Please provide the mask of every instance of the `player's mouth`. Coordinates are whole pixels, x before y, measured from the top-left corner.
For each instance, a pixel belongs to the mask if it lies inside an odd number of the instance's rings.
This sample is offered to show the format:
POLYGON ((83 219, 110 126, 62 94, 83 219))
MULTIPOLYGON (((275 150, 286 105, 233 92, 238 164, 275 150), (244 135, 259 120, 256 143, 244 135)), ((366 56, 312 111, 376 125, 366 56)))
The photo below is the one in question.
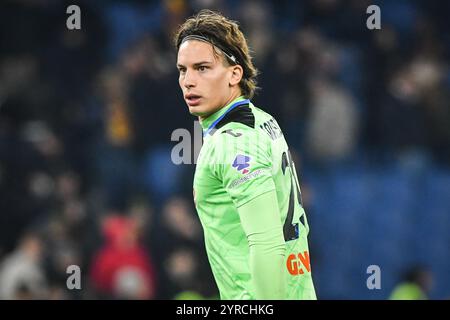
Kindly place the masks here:
POLYGON ((185 96, 185 100, 190 107, 198 106, 202 97, 198 95, 194 94, 186 94, 185 96))

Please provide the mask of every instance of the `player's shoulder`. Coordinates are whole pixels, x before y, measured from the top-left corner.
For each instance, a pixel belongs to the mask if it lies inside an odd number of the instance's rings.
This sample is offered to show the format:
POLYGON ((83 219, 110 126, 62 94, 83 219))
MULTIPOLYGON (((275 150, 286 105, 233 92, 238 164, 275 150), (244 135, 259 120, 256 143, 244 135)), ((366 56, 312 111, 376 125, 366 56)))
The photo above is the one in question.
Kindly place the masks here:
POLYGON ((216 128, 216 132, 214 134, 214 140, 222 142, 225 140, 229 140, 240 139, 238 140, 254 139, 258 136, 262 135, 266 132, 260 129, 264 129, 264 123, 271 121, 273 118, 271 115, 250 103, 250 104, 232 110, 219 124, 216 128))
POLYGON ((268 123, 274 118, 267 113, 251 104, 234 109, 224 118, 226 121, 219 123, 210 140, 210 152, 218 163, 234 163, 236 159, 252 159, 252 161, 257 161, 266 163, 270 163, 273 144, 273 139, 270 135, 272 131, 267 130, 263 124, 268 123))
POLYGON ((251 107, 255 115, 257 124, 260 124, 265 122, 269 120, 274 118, 273 116, 264 110, 252 104, 251 107))

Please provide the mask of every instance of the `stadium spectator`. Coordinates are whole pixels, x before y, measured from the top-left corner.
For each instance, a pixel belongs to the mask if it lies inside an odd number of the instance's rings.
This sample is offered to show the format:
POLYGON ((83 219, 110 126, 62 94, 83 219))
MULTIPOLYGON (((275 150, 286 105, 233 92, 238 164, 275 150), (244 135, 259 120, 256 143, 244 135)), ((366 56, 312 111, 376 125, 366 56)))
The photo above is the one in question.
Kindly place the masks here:
POLYGON ((133 218, 114 215, 110 215, 104 218, 102 227, 105 239, 105 244, 95 255, 93 259, 90 274, 93 286, 101 297, 105 297, 123 299, 151 299, 155 296, 156 290, 155 271, 150 257, 147 250, 141 245, 136 227, 136 222, 133 218))

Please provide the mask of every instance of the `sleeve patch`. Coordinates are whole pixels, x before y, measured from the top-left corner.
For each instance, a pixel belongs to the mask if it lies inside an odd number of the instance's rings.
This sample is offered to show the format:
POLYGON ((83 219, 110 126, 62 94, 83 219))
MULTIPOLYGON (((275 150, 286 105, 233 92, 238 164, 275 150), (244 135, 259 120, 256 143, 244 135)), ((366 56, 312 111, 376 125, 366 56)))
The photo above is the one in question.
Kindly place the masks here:
POLYGON ((230 184, 230 188, 233 189, 237 187, 250 180, 252 180, 264 173, 264 171, 268 171, 264 169, 258 169, 240 178, 235 180, 230 184))
POLYGON ((250 171, 250 165, 251 157, 246 155, 238 154, 235 158, 232 165, 233 168, 236 168, 236 170, 245 175, 246 174, 250 171))

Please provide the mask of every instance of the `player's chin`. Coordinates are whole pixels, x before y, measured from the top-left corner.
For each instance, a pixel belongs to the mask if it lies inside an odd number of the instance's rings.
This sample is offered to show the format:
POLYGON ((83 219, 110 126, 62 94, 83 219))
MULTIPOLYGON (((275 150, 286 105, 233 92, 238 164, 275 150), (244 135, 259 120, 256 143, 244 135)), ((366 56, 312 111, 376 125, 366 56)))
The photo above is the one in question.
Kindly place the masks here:
POLYGON ((190 114, 196 116, 203 116, 205 113, 202 107, 200 106, 188 106, 190 114))

